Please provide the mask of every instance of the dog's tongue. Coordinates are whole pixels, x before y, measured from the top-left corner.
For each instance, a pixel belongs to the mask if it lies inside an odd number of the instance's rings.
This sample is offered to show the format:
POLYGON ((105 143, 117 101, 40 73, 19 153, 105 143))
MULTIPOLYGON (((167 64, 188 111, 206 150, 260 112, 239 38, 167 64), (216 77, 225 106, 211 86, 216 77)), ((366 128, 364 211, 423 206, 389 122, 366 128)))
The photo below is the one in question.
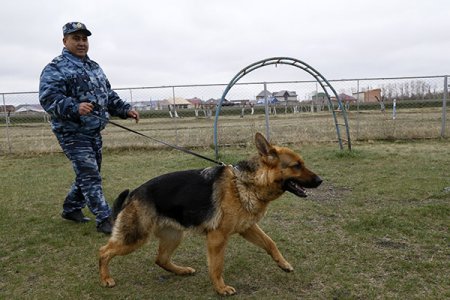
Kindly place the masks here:
POLYGON ((294 194, 299 197, 307 197, 306 190, 301 186, 295 182, 291 180, 289 181, 287 181, 285 185, 286 190, 294 194))

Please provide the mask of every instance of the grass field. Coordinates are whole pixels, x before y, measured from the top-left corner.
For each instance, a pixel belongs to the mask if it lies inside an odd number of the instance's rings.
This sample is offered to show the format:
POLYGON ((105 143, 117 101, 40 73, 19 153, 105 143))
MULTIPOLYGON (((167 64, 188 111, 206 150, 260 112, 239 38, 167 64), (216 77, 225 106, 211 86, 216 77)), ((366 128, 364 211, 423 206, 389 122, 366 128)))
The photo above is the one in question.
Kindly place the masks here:
MULTIPOLYGON (((403 140, 437 138, 441 137, 442 123, 442 109, 438 107, 404 108, 398 110, 395 121, 392 117, 392 111, 386 110, 385 114, 377 110, 349 110, 348 117, 351 140, 356 141, 385 140, 403 140)), ((130 120, 115 120, 116 122, 153 137, 171 143, 187 147, 209 147, 214 143, 213 138, 214 116, 208 119, 193 117, 193 109, 183 112, 188 115, 181 118, 169 118, 167 112, 157 111, 150 115, 145 111, 139 124, 135 124, 130 120)), ((284 113, 284 109, 279 109, 277 114, 268 116, 269 121, 270 135, 276 142, 285 144, 305 142, 311 143, 320 142, 337 142, 336 128, 330 111, 316 112, 284 113)), ((15 119, 9 127, 0 122, 0 132, 5 131, 0 136, 0 155, 11 153, 20 154, 58 152, 60 148, 47 122, 43 122, 43 117, 35 117, 34 122, 29 122, 24 115, 22 119, 15 119)), ((249 111, 242 119, 239 115, 240 107, 231 108, 225 107, 218 123, 218 145, 249 145, 249 137, 254 135, 257 131, 266 133, 266 118, 259 106, 256 115, 249 115, 249 111)), ((135 148, 149 147, 160 148, 161 145, 109 124, 103 133, 106 148, 122 148, 126 147, 135 148)), ((447 137, 450 133, 450 121, 447 116, 445 132, 447 137)), ((345 128, 340 126, 342 139, 346 139, 345 128)), ((343 124, 343 120, 338 118, 339 122, 343 124)))
MULTIPOLYGON (((356 144, 353 152, 338 152, 335 144, 294 144, 293 148, 301 151, 309 167, 323 177, 324 183, 319 189, 310 191, 310 198, 300 199, 287 194, 273 204, 260 225, 277 243, 281 251, 296 270, 292 273, 283 273, 266 253, 238 237, 232 238, 227 249, 224 275, 226 282, 238 289, 237 299, 448 299, 450 295, 450 250, 449 246, 450 186, 450 141, 431 140, 418 142, 383 142, 356 144)), ((0 157, 1 178, 0 215, 0 299, 218 299, 208 279, 204 237, 194 234, 187 237, 174 256, 176 262, 194 267, 197 271, 195 276, 181 277, 170 274, 155 265, 156 243, 152 242, 130 255, 113 259, 110 270, 118 285, 111 290, 100 286, 97 267, 97 250, 108 238, 96 232, 94 223, 79 225, 60 218, 61 205, 73 177, 69 161, 60 153, 29 156, 14 156, 0 157)), ((164 150, 107 150, 104 154, 103 176, 105 193, 110 202, 125 188, 134 188, 153 176, 175 170, 210 166, 207 162, 180 152, 164 150)), ((254 145, 248 147, 223 149, 222 161, 233 163, 254 153, 254 145)), ((202 153, 210 157, 211 150, 202 153)))

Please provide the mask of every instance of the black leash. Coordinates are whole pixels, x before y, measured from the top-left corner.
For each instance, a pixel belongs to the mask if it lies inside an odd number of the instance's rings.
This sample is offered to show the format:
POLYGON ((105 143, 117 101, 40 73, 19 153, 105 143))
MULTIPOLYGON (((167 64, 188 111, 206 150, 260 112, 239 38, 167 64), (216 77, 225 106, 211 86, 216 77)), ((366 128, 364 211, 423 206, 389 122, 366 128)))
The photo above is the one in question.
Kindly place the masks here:
POLYGON ((105 122, 111 123, 111 124, 128 131, 144 137, 167 146, 178 150, 187 153, 214 163, 220 165, 225 165, 224 163, 207 157, 191 151, 185 148, 175 145, 173 145, 163 141, 157 139, 146 135, 142 133, 129 128, 112 121, 105 118, 101 117, 94 113, 91 113, 91 117, 92 116, 105 122))

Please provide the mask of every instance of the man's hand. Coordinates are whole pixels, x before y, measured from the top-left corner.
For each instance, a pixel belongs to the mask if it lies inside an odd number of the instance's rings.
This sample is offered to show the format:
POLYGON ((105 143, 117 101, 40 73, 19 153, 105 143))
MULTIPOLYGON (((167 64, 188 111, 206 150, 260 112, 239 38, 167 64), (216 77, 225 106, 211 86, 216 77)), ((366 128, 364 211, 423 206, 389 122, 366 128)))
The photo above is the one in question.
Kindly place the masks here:
POLYGON ((83 102, 79 104, 79 106, 78 111, 80 115, 86 115, 92 112, 94 108, 93 104, 87 102, 83 102))
POLYGON ((128 111, 127 116, 131 118, 135 119, 136 123, 140 122, 139 121, 139 114, 136 110, 132 109, 133 110, 128 111))

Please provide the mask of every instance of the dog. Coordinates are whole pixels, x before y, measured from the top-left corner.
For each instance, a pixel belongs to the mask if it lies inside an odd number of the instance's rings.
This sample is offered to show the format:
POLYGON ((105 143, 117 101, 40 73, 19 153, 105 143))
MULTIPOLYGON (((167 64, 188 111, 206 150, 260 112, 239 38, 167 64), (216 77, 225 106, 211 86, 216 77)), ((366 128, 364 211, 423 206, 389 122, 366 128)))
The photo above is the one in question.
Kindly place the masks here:
POLYGON ((208 270, 210 278, 216 292, 221 295, 232 295, 236 293, 235 288, 225 284, 223 276, 225 247, 231 235, 237 233, 250 242, 266 250, 281 269, 287 272, 293 271, 291 264, 282 256, 275 243, 257 224, 263 217, 270 202, 278 198, 286 191, 290 192, 299 197, 307 197, 305 188, 316 188, 322 183, 322 179, 307 168, 301 156, 288 148, 271 145, 260 132, 255 134, 255 142, 258 154, 248 160, 242 161, 233 166, 223 165, 203 169, 179 171, 159 176, 150 180, 132 191, 126 190, 119 195, 113 206, 113 215, 114 223, 112 235, 106 245, 102 246, 99 251, 99 272, 102 285, 108 287, 115 287, 115 281, 110 275, 108 265, 111 259, 118 255, 126 255, 143 245, 152 233, 159 241, 159 250, 155 261, 161 268, 178 275, 187 275, 195 273, 195 268, 175 265, 170 258, 182 240, 185 231, 193 230, 206 235, 208 270))

